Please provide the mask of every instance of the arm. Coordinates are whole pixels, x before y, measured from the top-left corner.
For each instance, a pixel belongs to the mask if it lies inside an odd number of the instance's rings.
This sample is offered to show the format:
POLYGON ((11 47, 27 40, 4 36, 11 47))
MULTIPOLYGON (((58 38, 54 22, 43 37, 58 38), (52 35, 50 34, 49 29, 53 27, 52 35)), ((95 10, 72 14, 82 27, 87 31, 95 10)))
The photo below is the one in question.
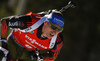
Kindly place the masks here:
POLYGON ((7 26, 13 28, 18 28, 23 29, 28 27, 27 24, 27 22, 32 22, 31 17, 30 15, 15 15, 17 16, 12 16, 5 18, 2 19, 1 23, 4 21, 6 21, 7 26))
POLYGON ((24 29, 31 26, 32 25, 40 19, 42 17, 40 15, 30 12, 28 14, 24 15, 17 15, 4 18, 1 19, 1 29, 2 33, 1 34, 3 38, 7 38, 8 34, 8 31, 10 27, 13 28, 17 28, 24 29))
MULTIPOLYGON (((7 40, 8 32, 9 29, 12 28, 18 28, 23 29, 28 27, 27 22, 31 22, 32 20, 31 21, 31 16, 29 15, 19 15, 21 16, 15 15, 17 16, 12 16, 4 18, 1 19, 1 33, 2 37, 1 35, 2 38, 7 40)), ((31 26, 31 24, 28 25, 31 26)))
POLYGON ((24 29, 32 25, 36 22, 41 18, 42 18, 40 15, 30 12, 25 15, 17 15, 4 18, 3 18, 1 22, 6 21, 7 26, 13 28, 17 28, 24 29))
POLYGON ((47 52, 48 53, 43 54, 44 58, 44 61, 54 61, 57 57, 60 52, 61 49, 63 45, 63 38, 61 34, 57 37, 57 38, 55 46, 47 52))
POLYGON ((1 37, 0 43, 1 42, 1 47, 0 47, 0 61, 2 60, 3 57, 6 57, 9 51, 8 51, 8 49, 7 49, 7 37, 10 31, 8 32, 8 30, 10 29, 10 26, 11 28, 20 28, 22 29, 26 27, 28 27, 24 25, 24 26, 21 25, 22 22, 24 22, 25 25, 27 23, 27 21, 25 21, 25 20, 31 20, 29 18, 31 18, 29 15, 25 15, 23 16, 21 15, 21 16, 10 16, 10 17, 6 17, 6 18, 1 19, 1 36, 0 37, 1 37), (26 19, 24 20, 24 19, 26 19), (21 27, 22 26, 22 27, 21 27))

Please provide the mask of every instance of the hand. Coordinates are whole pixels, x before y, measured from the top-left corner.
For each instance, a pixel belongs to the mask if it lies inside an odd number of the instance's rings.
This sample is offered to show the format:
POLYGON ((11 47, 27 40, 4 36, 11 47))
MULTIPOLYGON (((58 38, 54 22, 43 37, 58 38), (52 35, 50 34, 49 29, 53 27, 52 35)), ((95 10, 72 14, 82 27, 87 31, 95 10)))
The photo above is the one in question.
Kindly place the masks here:
POLYGON ((0 47, 0 50, 2 54, 2 51, 5 56, 6 57, 9 51, 6 49, 2 47, 0 47))
POLYGON ((37 61, 43 61, 43 57, 44 56, 40 55, 35 57, 33 56, 31 56, 31 59, 37 61))
POLYGON ((31 51, 30 50, 29 55, 31 58, 31 60, 38 61, 43 61, 43 56, 41 54, 40 55, 38 51, 31 51))
POLYGON ((43 61, 44 58, 43 57, 41 54, 39 54, 38 59, 37 61, 43 61))
POLYGON ((2 47, 0 47, 0 61, 5 60, 6 61, 8 52, 9 52, 7 49, 7 40, 1 39, 2 45, 2 47))
POLYGON ((3 52, 3 51, 0 50, 0 61, 2 60, 5 55, 3 52))

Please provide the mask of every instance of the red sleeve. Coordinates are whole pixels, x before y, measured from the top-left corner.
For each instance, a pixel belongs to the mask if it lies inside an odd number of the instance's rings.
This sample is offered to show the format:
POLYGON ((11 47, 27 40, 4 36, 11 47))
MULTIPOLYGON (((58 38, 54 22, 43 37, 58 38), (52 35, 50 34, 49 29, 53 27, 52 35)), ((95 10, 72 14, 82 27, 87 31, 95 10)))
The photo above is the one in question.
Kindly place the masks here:
POLYGON ((61 34, 57 37, 56 43, 54 47, 55 48, 50 49, 49 52, 49 56, 48 57, 44 56, 44 61, 54 61, 57 57, 60 52, 61 49, 63 45, 63 38, 61 34))
POLYGON ((8 27, 6 23, 6 20, 2 20, 1 23, 1 38, 3 38, 7 40, 8 32, 8 27))
POLYGON ((39 20, 41 18, 43 18, 38 14, 36 14, 32 12, 30 12, 25 15, 30 15, 32 20, 32 24, 33 24, 39 20))

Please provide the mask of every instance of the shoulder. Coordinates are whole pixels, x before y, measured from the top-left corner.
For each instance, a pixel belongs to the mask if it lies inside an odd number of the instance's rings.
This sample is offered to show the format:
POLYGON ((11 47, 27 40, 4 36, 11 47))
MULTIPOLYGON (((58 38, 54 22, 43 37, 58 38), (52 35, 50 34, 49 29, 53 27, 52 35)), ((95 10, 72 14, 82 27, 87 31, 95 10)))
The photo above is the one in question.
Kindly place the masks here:
POLYGON ((30 13, 25 14, 31 16, 32 21, 32 25, 33 24, 38 21, 38 20, 42 18, 39 14, 36 14, 32 12, 28 12, 30 13))
POLYGON ((60 32, 57 36, 56 43, 60 43, 63 42, 63 37, 61 33, 60 32))
POLYGON ((25 15, 28 15, 32 16, 35 17, 33 16, 42 17, 40 15, 32 12, 30 12, 25 15))
POLYGON ((60 50, 62 48, 63 44, 63 37, 61 33, 60 32, 57 36, 56 42, 54 48, 52 49, 56 50, 60 50))

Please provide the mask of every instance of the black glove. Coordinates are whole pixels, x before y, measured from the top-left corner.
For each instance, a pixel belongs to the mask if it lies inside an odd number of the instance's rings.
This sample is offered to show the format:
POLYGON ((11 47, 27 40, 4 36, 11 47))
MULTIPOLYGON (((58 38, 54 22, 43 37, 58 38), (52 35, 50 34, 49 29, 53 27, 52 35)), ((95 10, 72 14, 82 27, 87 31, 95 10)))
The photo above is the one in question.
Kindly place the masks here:
POLYGON ((9 51, 6 49, 2 47, 0 47, 0 61, 1 61, 4 57, 6 61, 7 58, 7 55, 9 51))
POLYGON ((41 54, 40 55, 38 51, 31 51, 30 50, 29 55, 31 59, 31 60, 36 61, 43 61, 43 56, 41 54))
POLYGON ((2 38, 1 40, 0 40, 2 44, 0 48, 0 61, 3 60, 1 59, 5 57, 6 58, 9 51, 8 52, 7 45, 7 41, 6 40, 2 38))
POLYGON ((4 55, 3 51, 0 50, 0 61, 1 61, 4 56, 5 58, 5 53, 4 55))
POLYGON ((40 53, 39 56, 39 57, 38 61, 43 61, 44 58, 43 57, 40 53))

